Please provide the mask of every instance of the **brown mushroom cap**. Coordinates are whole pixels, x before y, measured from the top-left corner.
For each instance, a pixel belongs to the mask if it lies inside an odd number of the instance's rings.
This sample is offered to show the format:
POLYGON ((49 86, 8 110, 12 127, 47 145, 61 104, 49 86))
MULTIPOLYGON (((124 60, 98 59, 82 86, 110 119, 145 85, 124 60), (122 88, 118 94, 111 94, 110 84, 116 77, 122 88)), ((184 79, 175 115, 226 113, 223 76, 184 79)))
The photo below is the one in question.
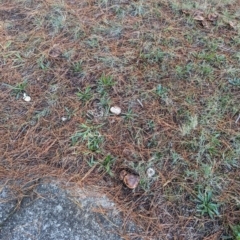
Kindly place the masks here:
POLYGON ((119 178, 120 180, 124 180, 124 177, 128 174, 127 171, 123 170, 120 172, 119 178))
POLYGON ((128 188, 132 189, 136 188, 140 180, 139 176, 137 176, 132 174, 129 174, 125 175, 125 176, 123 180, 125 184, 128 188))

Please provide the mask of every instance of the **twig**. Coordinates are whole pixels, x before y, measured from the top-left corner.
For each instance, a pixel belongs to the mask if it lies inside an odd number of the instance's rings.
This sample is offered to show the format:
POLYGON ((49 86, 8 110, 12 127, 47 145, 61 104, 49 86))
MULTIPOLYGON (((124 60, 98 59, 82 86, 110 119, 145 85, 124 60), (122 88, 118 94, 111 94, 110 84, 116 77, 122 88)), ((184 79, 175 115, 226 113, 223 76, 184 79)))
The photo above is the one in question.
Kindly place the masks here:
POLYGON ((138 99, 137 100, 138 102, 141 106, 143 109, 143 105, 142 102, 138 99))
POLYGON ((240 119, 240 113, 238 117, 235 122, 235 123, 239 123, 238 122, 240 119))

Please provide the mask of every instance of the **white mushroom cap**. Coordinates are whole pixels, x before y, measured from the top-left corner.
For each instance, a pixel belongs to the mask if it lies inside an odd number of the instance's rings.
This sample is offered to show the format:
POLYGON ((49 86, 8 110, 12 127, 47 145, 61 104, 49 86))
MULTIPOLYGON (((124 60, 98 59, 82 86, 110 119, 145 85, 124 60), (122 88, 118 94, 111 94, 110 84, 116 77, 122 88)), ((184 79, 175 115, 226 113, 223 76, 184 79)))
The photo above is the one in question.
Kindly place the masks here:
POLYGON ((155 174, 155 170, 152 168, 148 168, 146 173, 148 174, 146 175, 150 178, 154 176, 155 174))
POLYGON ((27 102, 30 102, 31 101, 31 97, 26 95, 26 93, 24 93, 23 96, 23 100, 27 102))
POLYGON ((114 114, 119 115, 121 112, 121 108, 117 106, 114 106, 110 108, 110 111, 114 114))

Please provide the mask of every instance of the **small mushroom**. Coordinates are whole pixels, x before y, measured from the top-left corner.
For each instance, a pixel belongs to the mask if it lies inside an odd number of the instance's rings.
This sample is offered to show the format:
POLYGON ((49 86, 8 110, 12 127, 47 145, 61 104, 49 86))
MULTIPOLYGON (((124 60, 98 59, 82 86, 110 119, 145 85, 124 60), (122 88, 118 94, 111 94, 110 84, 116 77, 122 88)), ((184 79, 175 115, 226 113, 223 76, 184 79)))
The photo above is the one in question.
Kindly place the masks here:
POLYGON ((155 174, 155 170, 152 168, 148 168, 146 172, 148 177, 148 178, 152 178, 155 174))
POLYGON ((139 176, 132 174, 131 174, 124 170, 123 169, 120 173, 120 180, 122 180, 127 187, 131 189, 135 189, 139 183, 140 180, 139 176))
POLYGON ((64 116, 60 119, 64 122, 67 121, 68 118, 64 116))
POLYGON ((118 115, 121 113, 121 108, 117 106, 114 106, 110 108, 110 110, 113 114, 118 115))
POLYGON ((27 95, 26 94, 25 92, 23 95, 23 100, 27 102, 30 102, 31 101, 31 97, 27 95))

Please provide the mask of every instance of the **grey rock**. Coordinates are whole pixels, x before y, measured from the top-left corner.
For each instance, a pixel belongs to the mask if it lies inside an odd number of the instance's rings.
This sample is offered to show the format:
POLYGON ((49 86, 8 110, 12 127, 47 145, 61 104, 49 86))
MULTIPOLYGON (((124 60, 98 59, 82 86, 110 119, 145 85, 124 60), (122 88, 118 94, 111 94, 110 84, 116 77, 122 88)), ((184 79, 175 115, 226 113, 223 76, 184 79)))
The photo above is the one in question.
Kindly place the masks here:
MULTIPOLYGON (((10 197, 11 193, 7 186, 3 187, 0 193, 0 239, 3 240, 75 240, 86 240, 84 239, 98 240, 102 239, 115 240, 122 239, 119 235, 122 231, 122 220, 121 215, 117 210, 113 203, 106 197, 92 190, 82 189, 76 191, 63 190, 58 184, 52 183, 40 183, 29 196, 22 198, 21 205, 14 196, 10 197), (104 215, 95 209, 106 209, 104 215)), ((136 231, 135 225, 130 222, 127 227, 123 230, 127 233, 136 231)))

